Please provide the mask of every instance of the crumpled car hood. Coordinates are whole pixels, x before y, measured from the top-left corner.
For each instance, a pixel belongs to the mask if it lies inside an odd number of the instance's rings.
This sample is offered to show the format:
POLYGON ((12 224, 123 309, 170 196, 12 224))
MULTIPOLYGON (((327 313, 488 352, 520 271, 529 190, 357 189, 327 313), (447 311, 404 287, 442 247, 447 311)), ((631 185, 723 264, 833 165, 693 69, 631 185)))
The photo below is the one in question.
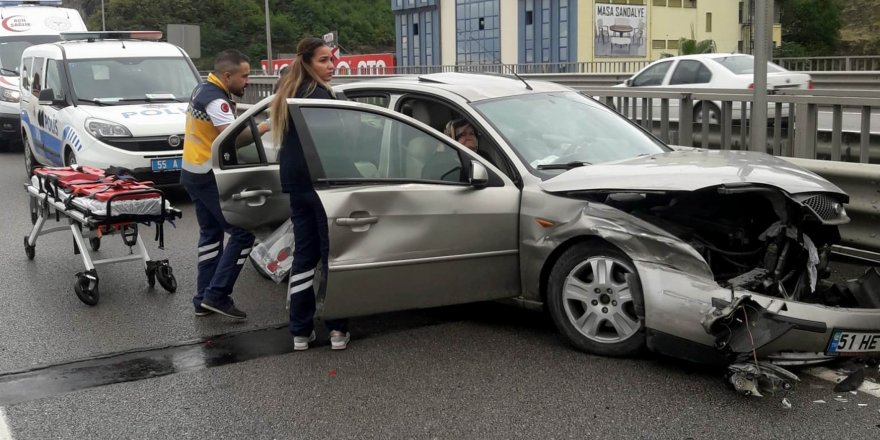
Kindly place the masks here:
POLYGON ((754 184, 776 187, 791 194, 825 192, 845 194, 839 187, 809 171, 774 156, 756 152, 706 150, 694 150, 676 151, 603 164, 589 165, 572 169, 542 183, 541 188, 549 193, 559 192, 605 190, 685 191, 694 191, 708 187, 722 185, 754 184))

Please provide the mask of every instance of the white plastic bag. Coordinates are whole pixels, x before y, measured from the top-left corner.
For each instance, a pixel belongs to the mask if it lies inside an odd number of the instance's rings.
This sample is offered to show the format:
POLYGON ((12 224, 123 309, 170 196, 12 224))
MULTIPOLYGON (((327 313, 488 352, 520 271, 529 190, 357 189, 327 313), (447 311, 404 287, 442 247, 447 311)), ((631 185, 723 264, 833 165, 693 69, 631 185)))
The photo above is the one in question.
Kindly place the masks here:
POLYGON ((287 278, 292 267, 294 242, 292 221, 288 219, 265 239, 253 248, 250 254, 251 262, 260 274, 272 280, 277 283, 280 283, 287 278))

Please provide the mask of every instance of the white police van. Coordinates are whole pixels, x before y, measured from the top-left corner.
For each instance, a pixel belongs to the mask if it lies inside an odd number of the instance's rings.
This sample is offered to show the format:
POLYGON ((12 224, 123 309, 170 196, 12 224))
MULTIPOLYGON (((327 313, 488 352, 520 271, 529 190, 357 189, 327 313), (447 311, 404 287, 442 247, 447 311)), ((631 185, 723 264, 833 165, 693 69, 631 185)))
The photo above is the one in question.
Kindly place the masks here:
POLYGON ((86 31, 86 26, 77 10, 61 7, 61 0, 0 0, 0 149, 15 149, 20 145, 19 98, 19 66, 22 52, 29 46, 58 41, 60 32, 86 31))
POLYGON ((185 52, 175 45, 158 41, 163 33, 156 31, 134 31, 130 32, 96 32, 62 33, 60 42, 29 47, 23 52, 21 62, 21 125, 27 171, 38 165, 64 166, 76 164, 105 168, 113 166, 127 168, 140 180, 150 180, 159 185, 178 184, 187 105, 192 91, 201 80, 197 70, 185 52))

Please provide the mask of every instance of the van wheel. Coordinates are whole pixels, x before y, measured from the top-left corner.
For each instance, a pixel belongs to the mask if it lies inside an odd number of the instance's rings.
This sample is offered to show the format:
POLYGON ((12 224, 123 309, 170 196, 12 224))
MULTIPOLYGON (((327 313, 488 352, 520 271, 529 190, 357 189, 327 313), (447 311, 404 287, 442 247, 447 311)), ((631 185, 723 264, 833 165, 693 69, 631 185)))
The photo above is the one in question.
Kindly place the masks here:
POLYGON ((28 137, 26 133, 23 133, 22 136, 23 147, 25 167, 26 167, 27 177, 30 178, 33 174, 33 169, 41 165, 34 156, 30 146, 28 137))
POLYGON ((77 165, 77 163, 76 158, 74 153, 71 149, 67 149, 65 153, 65 162, 64 162, 66 166, 73 166, 77 165))

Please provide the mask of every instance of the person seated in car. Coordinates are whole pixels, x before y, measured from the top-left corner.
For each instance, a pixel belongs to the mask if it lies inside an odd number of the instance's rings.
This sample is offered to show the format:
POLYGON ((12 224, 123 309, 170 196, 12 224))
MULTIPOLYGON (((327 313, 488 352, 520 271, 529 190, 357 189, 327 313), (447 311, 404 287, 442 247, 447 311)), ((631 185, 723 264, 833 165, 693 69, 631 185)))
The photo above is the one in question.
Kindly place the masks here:
MULTIPOLYGON (((456 150, 441 146, 434 150, 425 162, 421 175, 423 179, 450 181, 457 182, 463 181, 461 158, 456 150)), ((478 149, 478 140, 472 125, 466 119, 453 119, 447 123, 443 133, 471 150, 482 154, 478 149)))

